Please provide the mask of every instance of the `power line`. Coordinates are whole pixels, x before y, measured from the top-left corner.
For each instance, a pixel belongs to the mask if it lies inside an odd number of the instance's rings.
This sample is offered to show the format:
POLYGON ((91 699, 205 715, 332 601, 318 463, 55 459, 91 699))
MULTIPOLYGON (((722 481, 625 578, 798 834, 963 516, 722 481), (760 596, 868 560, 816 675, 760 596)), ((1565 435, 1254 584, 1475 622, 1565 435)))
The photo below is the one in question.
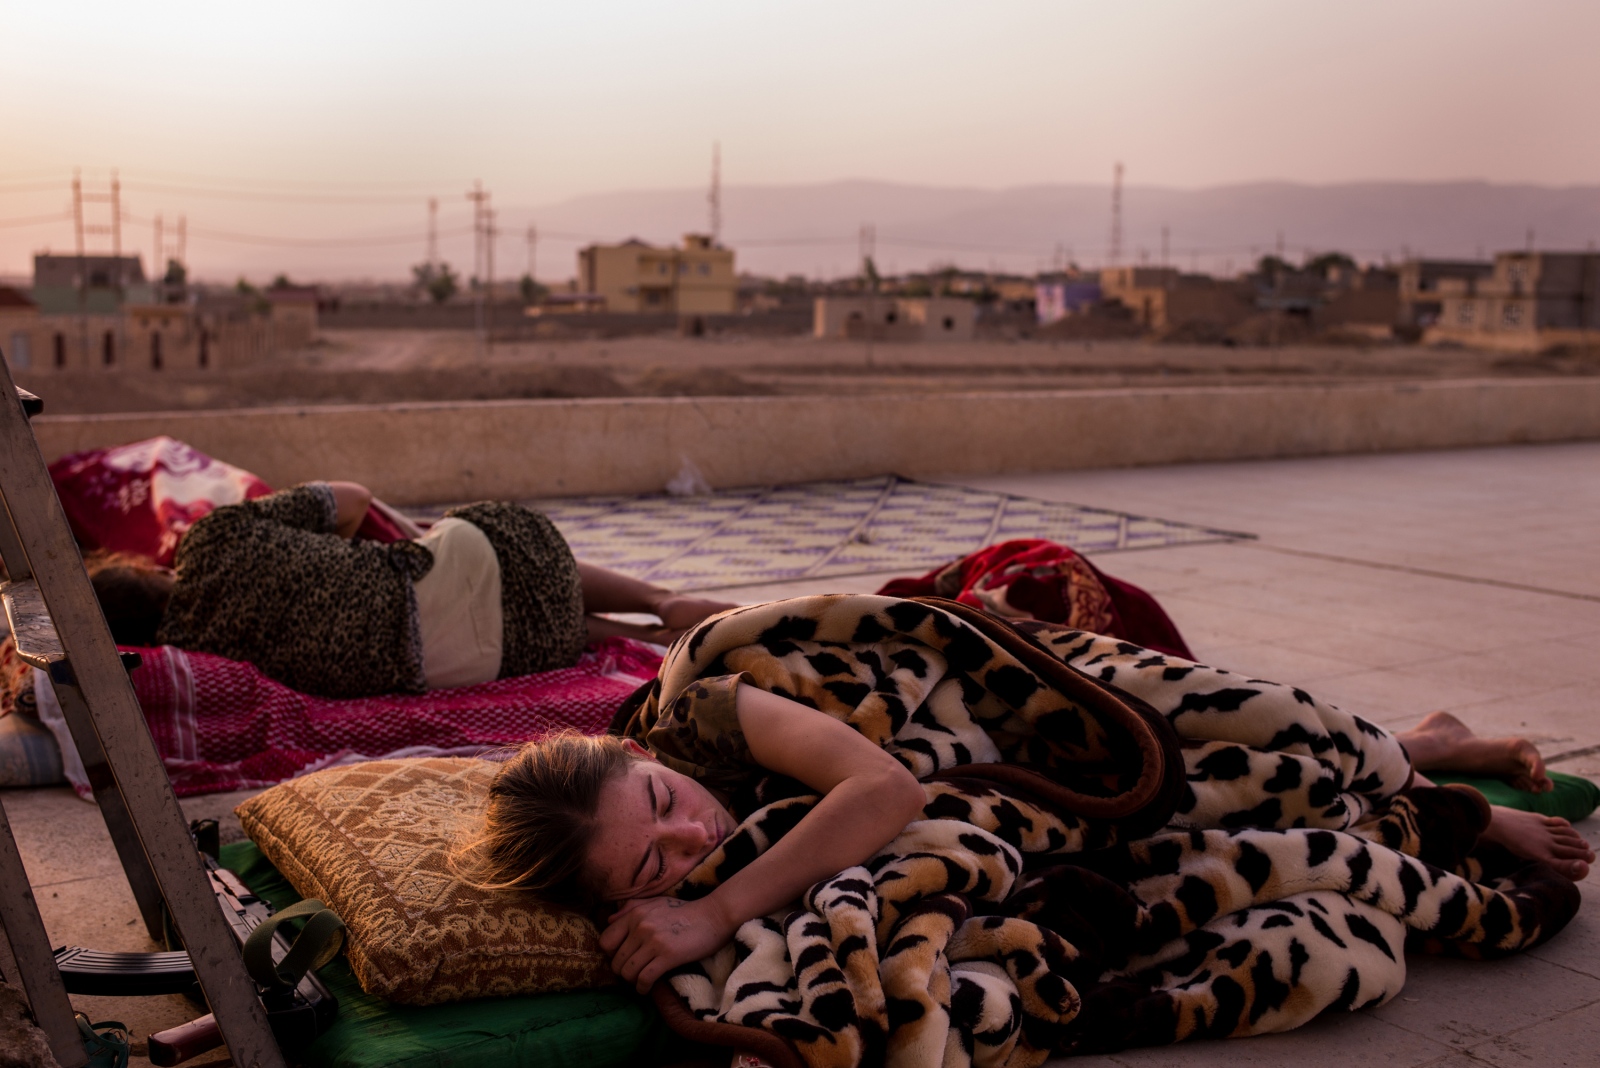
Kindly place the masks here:
POLYGON ((60 181, 41 182, 12 184, 0 184, 0 194, 9 193, 27 193, 60 190, 64 184, 60 181))
POLYGON ((419 199, 418 195, 313 193, 254 191, 135 181, 123 182, 126 188, 144 191, 163 192, 210 199, 289 203, 362 204, 379 205, 414 204, 419 199))
POLYGON ((48 215, 9 219, 0 219, 0 228, 16 228, 39 225, 47 223, 68 221, 72 218, 72 214, 69 210, 48 215))
POLYGON ((422 195, 443 185, 450 185, 455 180, 433 181, 394 181, 342 182, 322 180, 290 179, 267 179, 248 177, 205 175, 188 172, 138 169, 133 173, 144 178, 234 190, 259 189, 269 191, 325 191, 345 193, 353 195, 370 191, 388 194, 410 191, 422 195))
MULTIPOLYGON (((419 238, 414 230, 404 234, 318 238, 294 238, 242 233, 191 225, 188 232, 193 236, 233 243, 283 247, 372 247, 415 243, 419 238)), ((124 211, 123 218, 131 222, 148 225, 153 224, 153 219, 140 217, 124 211)), ((443 236, 457 236, 471 232, 471 226, 463 226, 441 232, 443 236)))

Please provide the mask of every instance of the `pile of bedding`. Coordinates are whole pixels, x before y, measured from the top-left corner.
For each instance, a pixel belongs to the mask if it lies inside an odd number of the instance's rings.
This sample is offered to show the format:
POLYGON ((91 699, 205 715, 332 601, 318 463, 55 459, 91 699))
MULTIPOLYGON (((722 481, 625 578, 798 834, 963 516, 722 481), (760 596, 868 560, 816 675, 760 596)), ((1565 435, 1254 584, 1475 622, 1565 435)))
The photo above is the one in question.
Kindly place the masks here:
MULTIPOLYGON (((951 601, 908 602, 879 597, 812 597, 743 609, 704 624, 671 649, 655 685, 624 710, 621 730, 636 737, 693 726, 694 680, 733 673, 844 720, 909 764, 926 785, 925 814, 873 858, 814 886, 795 907, 744 923, 729 947, 673 973, 655 989, 667 1022, 694 1039, 754 1050, 777 1066, 1039 1064, 1052 1054, 1288 1030, 1329 1009, 1357 1009, 1391 999, 1404 983, 1406 948, 1488 959, 1528 949, 1557 933, 1578 909, 1577 887, 1553 870, 1474 843, 1489 817, 1480 795, 1460 789, 1411 789, 1407 757, 1389 732, 1294 689, 1221 671, 1102 636, 1044 623, 1019 630, 951 601)), ((706 895, 771 845, 817 800, 772 777, 755 786, 753 813, 675 892, 684 898, 706 895)))

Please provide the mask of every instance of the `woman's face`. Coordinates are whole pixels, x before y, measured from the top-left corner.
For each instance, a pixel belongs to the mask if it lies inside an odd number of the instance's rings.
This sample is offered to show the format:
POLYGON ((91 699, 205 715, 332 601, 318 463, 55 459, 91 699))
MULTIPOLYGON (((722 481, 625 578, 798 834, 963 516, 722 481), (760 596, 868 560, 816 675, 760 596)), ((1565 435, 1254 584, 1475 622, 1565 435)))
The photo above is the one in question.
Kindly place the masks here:
POLYGON ((603 789, 596 811, 596 831, 586 861, 586 873, 591 885, 609 902, 658 896, 677 884, 733 831, 738 823, 701 784, 658 763, 646 751, 629 741, 637 759, 630 760, 624 773, 611 779, 603 789))

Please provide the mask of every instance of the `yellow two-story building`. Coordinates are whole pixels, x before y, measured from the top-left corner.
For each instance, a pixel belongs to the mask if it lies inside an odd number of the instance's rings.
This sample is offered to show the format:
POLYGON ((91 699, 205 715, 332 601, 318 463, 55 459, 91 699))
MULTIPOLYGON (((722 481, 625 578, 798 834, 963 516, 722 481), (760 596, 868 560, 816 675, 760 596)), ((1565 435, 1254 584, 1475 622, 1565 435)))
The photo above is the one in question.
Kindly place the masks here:
POLYGON ((628 313, 662 313, 686 315, 733 315, 737 309, 737 285, 733 250, 714 245, 709 235, 686 234, 681 248, 656 247, 634 238, 619 245, 591 245, 578 252, 578 280, 585 295, 603 299, 605 311, 628 313))

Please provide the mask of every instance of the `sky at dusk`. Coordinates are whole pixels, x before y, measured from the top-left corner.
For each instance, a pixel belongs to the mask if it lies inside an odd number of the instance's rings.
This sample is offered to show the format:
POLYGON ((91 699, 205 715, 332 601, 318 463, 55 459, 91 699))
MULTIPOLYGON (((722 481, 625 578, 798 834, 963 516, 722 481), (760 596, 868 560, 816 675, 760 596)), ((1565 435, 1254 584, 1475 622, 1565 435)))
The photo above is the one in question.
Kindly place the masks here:
POLYGON ((984 188, 1108 181, 1114 161, 1125 162, 1130 184, 1190 188, 1272 179, 1317 183, 1472 179, 1550 185, 1599 184, 1600 5, 1588 0, 1341 0, 1158 0, 925 3, 764 0, 408 3, 46 3, 0 0, 0 273, 26 274, 34 250, 71 248, 68 183, 75 166, 94 189, 117 167, 125 184, 126 246, 149 248, 154 214, 188 216, 190 261, 201 276, 266 270, 269 262, 316 274, 321 241, 395 239, 360 263, 398 276, 421 249, 397 243, 423 226, 426 196, 438 195, 446 255, 470 260, 466 188, 478 178, 491 190, 508 232, 537 217, 537 207, 595 192, 704 186, 714 140, 722 143, 725 184, 749 187, 859 179, 984 188))

